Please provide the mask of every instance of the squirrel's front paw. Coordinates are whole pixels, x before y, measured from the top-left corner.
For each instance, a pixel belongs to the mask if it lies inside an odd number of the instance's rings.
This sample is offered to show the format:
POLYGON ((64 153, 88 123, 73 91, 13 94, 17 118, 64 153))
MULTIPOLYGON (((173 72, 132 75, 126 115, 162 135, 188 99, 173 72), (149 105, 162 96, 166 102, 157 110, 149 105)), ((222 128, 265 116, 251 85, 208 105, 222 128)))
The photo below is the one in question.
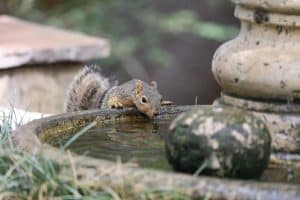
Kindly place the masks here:
POLYGON ((112 109, 122 109, 124 107, 119 98, 115 97, 112 97, 112 98, 108 100, 108 107, 112 109))
POLYGON ((118 102, 116 103, 115 103, 111 105, 110 106, 111 109, 122 109, 123 107, 124 106, 120 103, 118 102))

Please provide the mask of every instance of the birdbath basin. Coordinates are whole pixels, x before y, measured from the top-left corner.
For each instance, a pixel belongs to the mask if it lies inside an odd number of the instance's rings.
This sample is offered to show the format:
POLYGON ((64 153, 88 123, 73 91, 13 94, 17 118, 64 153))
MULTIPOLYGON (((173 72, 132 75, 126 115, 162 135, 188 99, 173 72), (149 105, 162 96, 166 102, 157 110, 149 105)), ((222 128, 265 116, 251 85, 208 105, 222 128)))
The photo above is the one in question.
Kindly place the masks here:
POLYGON ((169 124, 179 113, 197 108, 205 109, 210 106, 167 106, 162 108, 160 114, 151 121, 133 109, 113 110, 95 110, 62 114, 34 121, 17 129, 13 134, 13 138, 17 145, 26 151, 35 154, 43 153, 59 162, 64 162, 68 159, 66 154, 59 149, 77 133, 83 128, 94 122, 96 126, 89 130, 78 138, 68 147, 73 153, 80 177, 79 181, 91 181, 96 184, 100 182, 115 188, 120 183, 116 182, 120 177, 133 186, 135 192, 140 192, 151 189, 168 190, 178 190, 191 198, 205 198, 208 194, 211 199, 257 199, 257 195, 271 199, 300 199, 300 161, 298 157, 272 155, 269 166, 260 179, 248 181, 208 177, 202 176, 196 177, 175 172, 169 164, 165 155, 164 137, 168 132, 169 124), (102 173, 109 168, 113 171, 109 175, 102 173), (121 162, 122 174, 118 167, 121 162))

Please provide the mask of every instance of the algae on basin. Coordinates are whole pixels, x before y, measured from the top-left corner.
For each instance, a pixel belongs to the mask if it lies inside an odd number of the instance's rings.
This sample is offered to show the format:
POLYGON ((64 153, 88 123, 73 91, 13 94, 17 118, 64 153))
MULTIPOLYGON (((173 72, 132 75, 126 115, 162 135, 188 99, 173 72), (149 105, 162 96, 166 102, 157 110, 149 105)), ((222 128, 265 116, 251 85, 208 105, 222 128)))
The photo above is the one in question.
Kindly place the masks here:
MULTIPOLYGON (((106 123, 101 122, 94 128, 85 133, 69 146, 70 150, 78 154, 89 156, 96 158, 108 160, 115 162, 115 161, 119 160, 126 164, 130 163, 145 168, 172 171, 172 168, 168 161, 166 156, 164 140, 169 131, 169 124, 176 115, 169 117, 165 117, 161 116, 153 122, 142 118, 140 119, 132 119, 128 121, 112 121, 108 118, 106 123)), ((273 164, 271 158, 271 163, 260 179, 256 179, 265 182, 270 182, 293 183, 300 184, 300 167, 295 164, 290 165, 280 164, 273 164)), ((61 146, 73 136, 80 129, 76 128, 70 132, 70 129, 67 125, 64 130, 58 123, 57 126, 49 127, 48 131, 43 132, 48 134, 44 141, 57 147, 61 146), (60 127, 60 134, 56 134, 57 130, 55 127, 60 127), (55 133, 49 134, 51 130, 55 133)), ((81 120, 80 126, 83 127, 85 119, 84 116, 81 120)), ((87 126, 90 121, 86 121, 87 126)), ((40 136, 44 138, 41 134, 40 136)))

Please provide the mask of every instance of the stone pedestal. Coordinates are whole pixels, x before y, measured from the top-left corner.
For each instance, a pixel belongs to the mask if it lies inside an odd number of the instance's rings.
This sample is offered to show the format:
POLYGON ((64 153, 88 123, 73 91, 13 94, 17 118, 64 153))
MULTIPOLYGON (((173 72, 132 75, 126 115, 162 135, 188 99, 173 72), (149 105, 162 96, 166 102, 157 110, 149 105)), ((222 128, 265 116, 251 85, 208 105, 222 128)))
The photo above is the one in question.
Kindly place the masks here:
POLYGON ((28 111, 48 113, 62 113, 67 88, 73 77, 84 64, 84 62, 95 59, 99 59, 108 56, 110 52, 110 45, 107 39, 92 37, 79 33, 70 32, 28 22, 15 18, 3 15, 0 15, 0 93, 1 97, 0 102, 0 106, 13 106, 28 111))
POLYGON ((299 105, 300 95, 300 2, 292 0, 235 0, 236 6, 235 16, 241 20, 241 32, 235 39, 224 44, 217 50, 213 59, 213 65, 212 67, 215 78, 223 89, 224 93, 222 97, 217 101, 220 104, 224 104, 245 109, 250 111, 265 122, 272 135, 272 148, 274 152, 296 153, 300 153, 300 103, 299 105))
POLYGON ((83 66, 83 63, 61 63, 57 64, 39 64, 9 69, 0 71, 0 106, 9 107, 11 106, 22 109, 26 111, 32 111, 44 113, 60 113, 64 112, 64 105, 66 97, 66 92, 69 85, 73 78, 83 66))

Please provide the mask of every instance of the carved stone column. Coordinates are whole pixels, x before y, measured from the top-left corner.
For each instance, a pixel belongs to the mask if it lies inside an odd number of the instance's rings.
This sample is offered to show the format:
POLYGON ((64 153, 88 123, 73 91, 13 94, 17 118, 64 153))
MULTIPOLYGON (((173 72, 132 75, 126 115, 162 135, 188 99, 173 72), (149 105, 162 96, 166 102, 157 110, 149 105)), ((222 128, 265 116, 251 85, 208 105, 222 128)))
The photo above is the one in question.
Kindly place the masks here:
POLYGON ((252 111, 256 115, 264 120, 272 135, 272 145, 273 151, 278 152, 300 153, 300 43, 300 1, 290 0, 235 0, 236 5, 235 16, 241 20, 241 31, 237 38, 224 44, 217 50, 213 59, 213 64, 212 68, 215 78, 223 89, 223 95, 217 102, 242 108, 252 111))

